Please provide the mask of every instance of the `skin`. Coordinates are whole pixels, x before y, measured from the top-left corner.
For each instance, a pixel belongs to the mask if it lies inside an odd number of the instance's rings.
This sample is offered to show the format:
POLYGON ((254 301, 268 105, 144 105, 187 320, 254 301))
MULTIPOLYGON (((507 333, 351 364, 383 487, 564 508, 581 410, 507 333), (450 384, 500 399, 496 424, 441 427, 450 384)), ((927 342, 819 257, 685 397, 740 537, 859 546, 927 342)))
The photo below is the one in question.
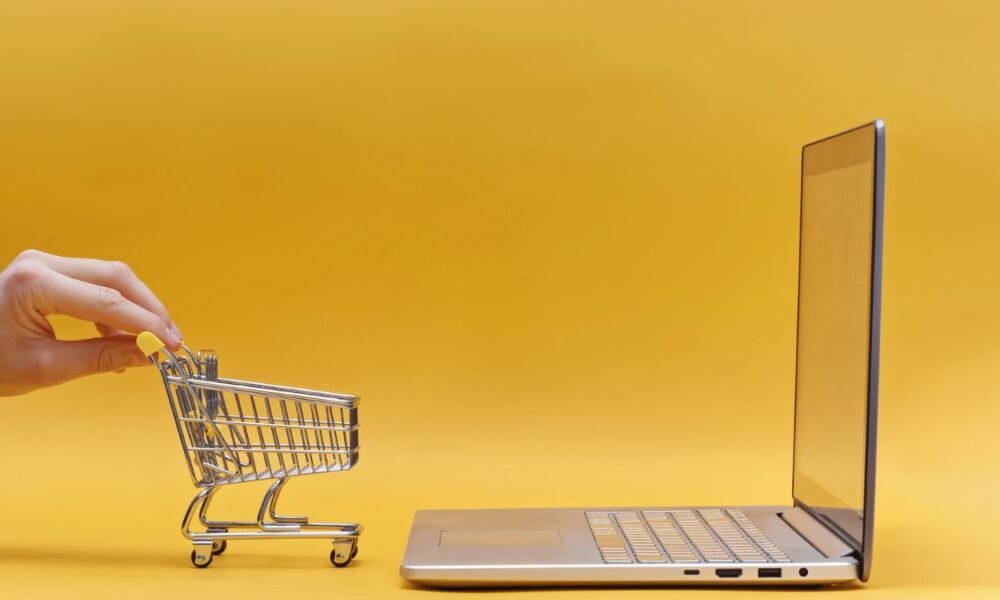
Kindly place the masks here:
POLYGON ((125 368, 151 364, 135 346, 135 334, 148 330, 157 335, 172 351, 180 348, 182 336, 163 305, 146 285, 123 262, 55 256, 36 250, 25 250, 0 275, 0 396, 18 395, 92 374, 107 372, 122 372, 125 368), (98 335, 88 340, 57 340, 47 316, 61 314, 95 323, 98 335))

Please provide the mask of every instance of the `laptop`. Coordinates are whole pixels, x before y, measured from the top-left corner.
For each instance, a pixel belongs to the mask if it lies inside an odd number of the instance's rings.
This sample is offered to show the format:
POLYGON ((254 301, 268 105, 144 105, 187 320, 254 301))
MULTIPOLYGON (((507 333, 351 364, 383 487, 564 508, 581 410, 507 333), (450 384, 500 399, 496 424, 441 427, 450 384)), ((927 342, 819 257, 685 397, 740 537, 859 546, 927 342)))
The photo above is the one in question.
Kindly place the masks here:
POLYGON ((803 146, 801 162, 801 193, 792 503, 788 506, 669 506, 459 510, 423 510, 416 512, 401 568, 402 578, 432 587, 623 585, 817 585, 868 579, 872 560, 879 349, 885 142, 883 121, 875 121, 803 146))

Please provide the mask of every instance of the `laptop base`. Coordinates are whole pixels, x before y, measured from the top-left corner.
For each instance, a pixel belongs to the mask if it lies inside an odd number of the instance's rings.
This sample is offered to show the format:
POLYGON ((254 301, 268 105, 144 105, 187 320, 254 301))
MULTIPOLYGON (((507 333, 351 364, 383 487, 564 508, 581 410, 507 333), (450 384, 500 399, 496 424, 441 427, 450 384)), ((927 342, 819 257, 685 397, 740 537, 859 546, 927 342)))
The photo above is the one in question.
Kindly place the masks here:
MULTIPOLYGON (((811 528, 799 509, 779 506, 662 508, 658 507, 449 510, 417 511, 401 568, 401 576, 414 583, 434 587, 633 586, 680 585, 817 585, 852 581, 858 578, 858 563, 845 547, 830 539, 809 541, 801 532, 831 536, 823 527, 811 528), (713 554, 710 562, 697 551, 694 559, 672 552, 671 542, 658 520, 667 514, 669 522, 684 526, 683 516, 694 514, 704 524, 704 515, 743 515, 781 551, 763 554, 764 545, 751 542, 747 546, 760 556, 760 560, 736 560, 733 551, 727 560, 713 554), (603 515, 612 515, 614 531, 641 528, 654 543, 636 540, 624 550, 599 546, 598 540, 614 545, 599 528, 595 536, 594 517, 601 528, 603 515), (671 561, 670 556, 682 557, 686 562, 671 561), (640 515, 643 521, 636 526, 634 515, 640 515)), ((707 543, 722 541, 714 531, 707 543)))

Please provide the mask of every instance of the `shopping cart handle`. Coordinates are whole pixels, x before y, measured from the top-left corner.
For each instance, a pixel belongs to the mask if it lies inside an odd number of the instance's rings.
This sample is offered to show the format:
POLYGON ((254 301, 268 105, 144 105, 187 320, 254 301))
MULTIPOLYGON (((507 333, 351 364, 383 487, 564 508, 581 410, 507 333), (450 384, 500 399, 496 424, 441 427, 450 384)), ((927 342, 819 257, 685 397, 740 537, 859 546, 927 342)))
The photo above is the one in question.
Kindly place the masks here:
POLYGON ((145 356, 149 357, 164 349, 165 345, 156 335, 148 331, 144 331, 136 336, 136 344, 145 356))

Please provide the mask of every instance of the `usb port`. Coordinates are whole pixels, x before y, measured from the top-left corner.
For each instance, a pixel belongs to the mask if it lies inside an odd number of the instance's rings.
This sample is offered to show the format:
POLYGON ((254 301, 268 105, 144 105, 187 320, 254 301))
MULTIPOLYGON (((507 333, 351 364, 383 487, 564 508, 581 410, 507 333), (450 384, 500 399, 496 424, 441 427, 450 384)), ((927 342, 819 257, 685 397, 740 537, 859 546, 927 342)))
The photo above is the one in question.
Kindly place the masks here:
POLYGON ((739 578, 742 574, 742 569, 738 568, 719 568, 715 570, 716 575, 721 578, 739 578))
POLYGON ((780 568, 758 568, 758 578, 781 578, 782 574, 780 568))

